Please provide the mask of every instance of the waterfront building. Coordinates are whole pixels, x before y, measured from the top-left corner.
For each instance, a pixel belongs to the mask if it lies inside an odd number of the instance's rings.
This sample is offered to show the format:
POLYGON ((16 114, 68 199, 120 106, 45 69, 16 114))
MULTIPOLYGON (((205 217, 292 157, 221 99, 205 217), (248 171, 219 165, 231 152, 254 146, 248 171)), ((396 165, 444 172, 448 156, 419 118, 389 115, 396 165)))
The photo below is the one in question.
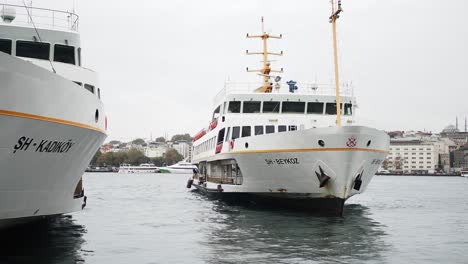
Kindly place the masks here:
POLYGON ((390 146, 390 153, 384 165, 384 169, 396 172, 407 173, 433 173, 438 169, 439 163, 439 157, 438 148, 434 142, 421 140, 416 138, 402 138, 398 139, 392 139, 390 146))
POLYGON ((192 145, 191 142, 183 141, 178 141, 174 143, 173 142, 172 146, 176 151, 184 157, 184 159, 188 158, 190 156, 191 146, 192 145))
POLYGON ((458 128, 458 126, 450 125, 446 127, 445 127, 443 131, 439 135, 443 138, 447 138, 451 140, 457 144, 458 146, 462 146, 468 143, 468 133, 467 131, 461 132, 458 128))
POLYGON ((463 169, 468 167, 468 143, 460 148, 452 152, 450 156, 451 160, 451 165, 453 169, 455 172, 459 172, 463 169))
POLYGON ((144 149, 144 155, 150 158, 154 158, 163 157, 166 152, 169 148, 165 143, 157 142, 151 142, 151 143, 147 145, 144 149))

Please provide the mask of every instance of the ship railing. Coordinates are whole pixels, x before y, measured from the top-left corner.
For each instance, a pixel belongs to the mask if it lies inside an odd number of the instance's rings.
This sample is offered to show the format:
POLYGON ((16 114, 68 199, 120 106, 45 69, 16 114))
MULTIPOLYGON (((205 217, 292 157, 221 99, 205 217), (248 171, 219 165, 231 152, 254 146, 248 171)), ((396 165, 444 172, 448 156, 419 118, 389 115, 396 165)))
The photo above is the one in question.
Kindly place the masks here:
MULTIPOLYGON (((216 95, 214 99, 215 103, 223 99, 226 95, 231 94, 256 94, 255 90, 261 87, 263 85, 261 83, 239 82, 227 82, 222 90, 216 95)), ((294 94, 314 95, 329 96, 336 96, 336 89, 334 84, 306 83, 296 83, 297 90, 293 90, 294 94)), ((272 92, 274 94, 292 94, 289 87, 291 87, 286 83, 282 82, 275 84, 274 82, 272 92)), ((354 97, 354 88, 352 84, 345 84, 340 85, 340 95, 345 96, 354 97)))
POLYGON ((0 24, 6 24, 35 27, 44 29, 68 30, 77 32, 79 24, 79 16, 72 12, 29 6, 4 3, 0 3, 0 24), (8 21, 12 18, 14 19, 10 22, 8 21))

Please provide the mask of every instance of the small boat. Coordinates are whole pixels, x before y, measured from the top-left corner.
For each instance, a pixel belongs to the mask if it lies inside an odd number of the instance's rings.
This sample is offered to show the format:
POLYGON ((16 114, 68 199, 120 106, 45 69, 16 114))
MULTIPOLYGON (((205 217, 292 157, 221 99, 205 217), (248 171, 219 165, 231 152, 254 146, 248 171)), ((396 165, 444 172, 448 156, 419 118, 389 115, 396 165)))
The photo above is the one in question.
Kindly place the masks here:
POLYGON ((159 172, 159 168, 153 164, 147 163, 143 163, 145 164, 141 164, 138 166, 132 166, 129 164, 122 164, 119 168, 118 174, 119 173, 155 173, 159 172))
POLYGON ((461 176, 464 177, 468 178, 468 168, 464 168, 466 169, 461 170, 461 176))
POLYGON ((161 173, 165 173, 184 174, 192 174, 194 173, 194 169, 198 170, 197 166, 190 163, 188 162, 182 161, 173 165, 165 167, 159 167, 159 172, 161 173))

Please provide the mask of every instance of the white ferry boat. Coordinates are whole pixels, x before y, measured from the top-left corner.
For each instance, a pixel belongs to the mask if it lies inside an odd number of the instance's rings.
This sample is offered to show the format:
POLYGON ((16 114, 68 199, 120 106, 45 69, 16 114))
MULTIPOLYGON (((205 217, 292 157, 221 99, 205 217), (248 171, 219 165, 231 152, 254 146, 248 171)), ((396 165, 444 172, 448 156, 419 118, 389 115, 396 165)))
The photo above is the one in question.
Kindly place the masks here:
POLYGON ((0 226, 10 225, 44 216, 56 215, 80 210, 87 204, 81 177, 94 154, 106 138, 107 123, 96 72, 82 67, 80 36, 78 32, 78 15, 70 12, 28 6, 0 4, 0 169, 0 226))
POLYGON ((159 172, 159 167, 156 166, 156 165, 148 163, 143 163, 145 164, 141 164, 138 166, 132 166, 128 164, 124 164, 120 165, 118 173, 155 173, 159 172))
MULTIPOLYGON (((262 33, 258 35, 247 35, 248 38, 259 38, 263 40, 263 52, 249 53, 263 55, 263 69, 253 70, 263 77, 263 84, 250 84, 228 83, 215 98, 210 125, 194 136, 192 163, 198 164, 200 172, 189 179, 187 187, 193 186, 207 194, 236 201, 246 199, 281 206, 325 212, 342 216, 345 199, 364 191, 387 155, 389 148, 389 137, 385 132, 356 124, 355 119, 356 101, 351 88, 344 89, 339 85, 336 42, 334 42, 335 54, 335 88, 317 84, 304 84, 290 81, 285 84, 281 83, 280 77, 271 74, 277 71, 271 70, 268 55, 282 55, 283 53, 272 53, 267 51, 267 41, 272 38, 281 39, 264 31, 262 25, 262 33)), ((333 11, 330 19, 335 37, 335 23, 341 11, 341 3, 336 8, 332 0, 333 11)))
POLYGON ((461 170, 461 176, 463 177, 467 177, 468 179, 468 168, 464 168, 466 169, 461 170))
POLYGON ((190 163, 188 162, 182 161, 173 165, 165 167, 160 167, 159 170, 160 173, 164 173, 183 174, 193 174, 194 170, 198 170, 197 166, 190 163))

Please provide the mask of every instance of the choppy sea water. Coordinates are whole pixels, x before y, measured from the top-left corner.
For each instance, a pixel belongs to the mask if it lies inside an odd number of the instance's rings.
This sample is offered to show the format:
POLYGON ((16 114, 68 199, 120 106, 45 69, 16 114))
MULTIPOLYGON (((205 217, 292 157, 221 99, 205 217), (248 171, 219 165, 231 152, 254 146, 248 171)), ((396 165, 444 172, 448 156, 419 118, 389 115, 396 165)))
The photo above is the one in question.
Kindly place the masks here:
POLYGON ((457 177, 406 177, 378 176, 373 179, 366 192, 347 201, 344 217, 320 217, 304 213, 255 207, 235 206, 208 199, 185 188, 187 175, 153 174, 95 174, 85 174, 84 181, 88 204, 85 210, 51 220, 0 232, 0 263, 468 263, 468 179, 457 177))

